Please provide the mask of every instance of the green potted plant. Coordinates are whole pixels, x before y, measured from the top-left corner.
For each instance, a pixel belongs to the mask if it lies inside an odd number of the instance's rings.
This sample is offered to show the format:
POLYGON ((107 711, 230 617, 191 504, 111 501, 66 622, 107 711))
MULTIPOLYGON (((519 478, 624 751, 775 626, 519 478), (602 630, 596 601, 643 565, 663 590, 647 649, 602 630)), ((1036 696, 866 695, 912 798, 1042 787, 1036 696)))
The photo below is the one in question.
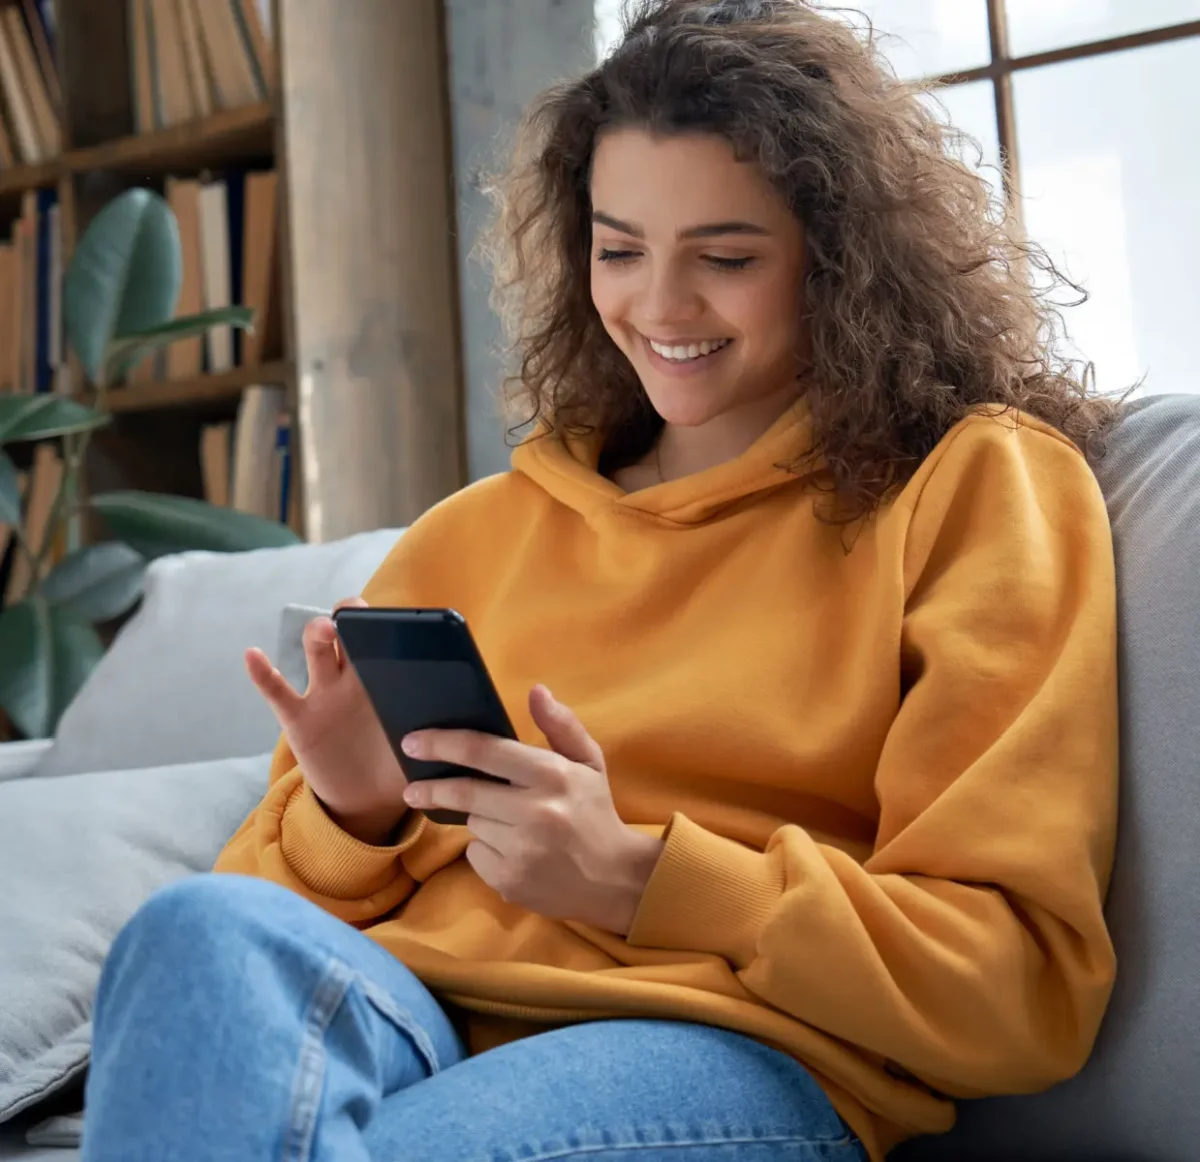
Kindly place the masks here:
POLYGON ((190 549, 233 551, 294 543, 299 539, 285 525, 190 498, 130 490, 81 497, 80 479, 91 433, 112 420, 106 406, 107 391, 128 369, 157 349, 221 325, 250 328, 253 312, 239 305, 175 319, 174 314, 183 274, 178 226, 169 205, 156 193, 139 188, 123 192, 98 214, 80 240, 64 275, 62 302, 65 334, 93 388, 94 407, 58 394, 0 395, 0 524, 11 527, 15 553, 25 554, 31 568, 30 583, 0 611, 0 706, 20 733, 29 738, 50 737, 62 712, 105 651, 95 626, 126 614, 140 598, 144 569, 151 558, 190 549), (17 469, 6 449, 11 445, 46 440, 60 440, 65 469, 41 544, 33 545, 23 526, 17 469), (86 509, 99 515, 114 539, 81 545, 82 517, 86 509), (65 556, 51 567, 53 547, 66 543, 65 556))

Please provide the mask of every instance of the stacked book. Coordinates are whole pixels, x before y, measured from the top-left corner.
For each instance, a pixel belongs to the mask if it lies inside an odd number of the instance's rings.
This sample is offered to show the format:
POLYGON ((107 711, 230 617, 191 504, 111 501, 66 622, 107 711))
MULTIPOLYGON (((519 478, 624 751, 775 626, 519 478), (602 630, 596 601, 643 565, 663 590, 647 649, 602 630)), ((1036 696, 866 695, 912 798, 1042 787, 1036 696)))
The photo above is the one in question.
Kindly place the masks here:
POLYGON ((240 303, 255 311, 254 333, 241 333, 229 327, 214 328, 205 336, 176 343, 130 372, 131 381, 193 378, 204 373, 223 373, 239 366, 255 366, 278 356, 281 347, 280 278, 278 231, 278 186, 276 170, 229 170, 218 176, 176 177, 166 179, 164 193, 178 223, 182 255, 183 278, 176 314, 183 316, 240 303))
POLYGON ((296 526, 296 509, 299 493, 294 484, 295 449, 293 424, 287 410, 286 388, 274 385, 252 385, 243 390, 235 421, 205 424, 200 437, 200 459, 205 497, 209 502, 296 526))
POLYGON ((0 9, 0 169, 36 164, 56 157, 63 149, 61 121, 63 100, 55 65, 53 11, 50 0, 15 0, 0 9))
POLYGON ((270 0, 127 0, 130 80, 137 132, 147 132, 211 115, 217 110, 244 106, 266 100, 273 86, 274 64, 270 0))
MULTIPOLYGON (((252 335, 221 326, 203 336, 177 343, 130 370, 129 381, 184 379, 260 364, 278 357, 282 347, 276 170, 231 170, 218 176, 167 178, 164 193, 177 218, 183 258, 183 280, 176 310, 178 316, 239 303, 255 311, 255 328, 252 335)), ((61 288, 64 261, 60 212, 54 189, 26 191, 8 238, 0 241, 0 392, 30 393, 69 388, 66 380, 61 288)))
POLYGON ((61 218, 55 190, 27 190, 22 197, 20 215, 12 224, 8 239, 0 242, 0 393, 29 393, 54 390, 65 365, 61 292, 63 259, 61 218))

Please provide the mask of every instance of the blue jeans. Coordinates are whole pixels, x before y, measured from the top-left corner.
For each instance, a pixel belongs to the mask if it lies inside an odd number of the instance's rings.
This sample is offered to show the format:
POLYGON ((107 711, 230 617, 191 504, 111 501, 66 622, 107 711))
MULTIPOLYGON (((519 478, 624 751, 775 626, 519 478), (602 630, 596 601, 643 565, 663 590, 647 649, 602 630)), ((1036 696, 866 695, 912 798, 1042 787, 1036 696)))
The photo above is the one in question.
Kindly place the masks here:
POLYGON ((773 1049, 717 1028, 655 1020, 609 1020, 548 1031, 469 1058, 439 1003, 400 962, 365 935, 284 888, 251 878, 221 874, 183 879, 153 896, 120 933, 103 971, 96 1005, 93 1056, 87 1087, 82 1157, 87 1162, 494 1162, 562 1159, 715 1162, 776 1159, 863 1162, 865 1152, 802 1066, 773 1049))

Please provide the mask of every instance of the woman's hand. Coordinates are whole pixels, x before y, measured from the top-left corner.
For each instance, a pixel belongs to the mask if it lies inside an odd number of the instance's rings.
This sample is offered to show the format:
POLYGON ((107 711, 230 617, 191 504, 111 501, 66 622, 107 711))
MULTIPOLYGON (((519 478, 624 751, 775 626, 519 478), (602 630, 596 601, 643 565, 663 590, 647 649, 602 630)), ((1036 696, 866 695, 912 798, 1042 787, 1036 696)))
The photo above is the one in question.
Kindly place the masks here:
POLYGON ((465 854, 479 876, 505 900, 551 918, 579 921, 626 936, 663 845, 661 841, 633 830, 620 819, 612 802, 602 751, 570 709, 558 702, 540 685, 530 693, 530 711, 552 750, 470 731, 426 730, 407 735, 402 746, 411 757, 454 762, 507 780, 510 785, 470 778, 422 780, 408 785, 404 798, 412 808, 450 808, 465 813, 474 838, 465 854))
MULTIPOLYGON (((307 624, 302 637, 310 681, 305 694, 296 691, 259 648, 246 651, 245 662, 250 678, 271 707, 308 784, 340 827, 364 842, 382 845, 408 810, 402 796, 406 779, 359 679, 338 646, 335 626, 329 617, 317 617, 307 624)), ((335 607, 367 605, 361 598, 349 598, 335 607)))

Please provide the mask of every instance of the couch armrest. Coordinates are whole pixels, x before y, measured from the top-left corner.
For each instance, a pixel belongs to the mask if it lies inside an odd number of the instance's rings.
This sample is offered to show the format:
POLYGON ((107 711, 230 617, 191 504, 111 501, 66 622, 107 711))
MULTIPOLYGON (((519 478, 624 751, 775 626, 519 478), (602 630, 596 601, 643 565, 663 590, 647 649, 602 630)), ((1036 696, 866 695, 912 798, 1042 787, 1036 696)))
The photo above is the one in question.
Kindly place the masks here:
POLYGON ((0 782, 30 776, 52 744, 51 739, 32 740, 0 743, 0 782))

